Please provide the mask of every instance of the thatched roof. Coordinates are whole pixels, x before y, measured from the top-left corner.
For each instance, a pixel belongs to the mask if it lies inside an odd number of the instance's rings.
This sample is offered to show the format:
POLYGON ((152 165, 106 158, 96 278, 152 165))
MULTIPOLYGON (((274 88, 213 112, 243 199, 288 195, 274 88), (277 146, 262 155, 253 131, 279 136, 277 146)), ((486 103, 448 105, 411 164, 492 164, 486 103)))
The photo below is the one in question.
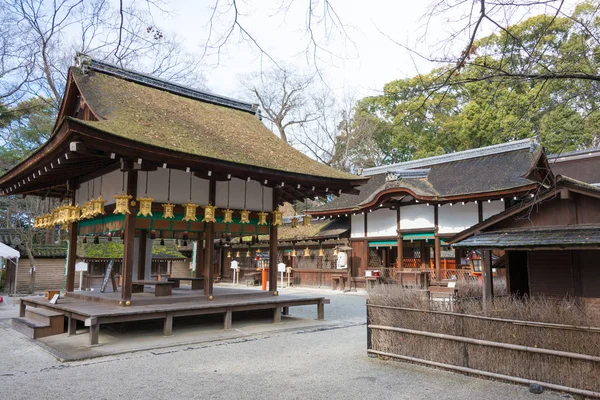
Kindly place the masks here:
POLYGON ((84 74, 81 69, 73 67, 71 73, 83 97, 100 121, 77 121, 107 133, 145 144, 194 155, 270 169, 337 179, 356 180, 361 178, 324 165, 310 158, 275 136, 254 114, 234 108, 202 101, 98 71, 92 68, 84 74))

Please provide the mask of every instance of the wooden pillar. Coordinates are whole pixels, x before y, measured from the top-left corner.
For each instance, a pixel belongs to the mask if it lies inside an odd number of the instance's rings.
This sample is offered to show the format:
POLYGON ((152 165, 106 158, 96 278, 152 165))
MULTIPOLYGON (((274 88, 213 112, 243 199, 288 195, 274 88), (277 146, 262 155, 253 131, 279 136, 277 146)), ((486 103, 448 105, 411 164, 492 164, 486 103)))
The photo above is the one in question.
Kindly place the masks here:
POLYGON ((398 207, 396 215, 397 223, 397 262, 396 264, 399 269, 403 269, 403 241, 401 231, 401 223, 400 206, 398 202, 398 207))
MULTIPOLYGON (((122 301, 127 301, 131 299, 134 256, 135 226, 135 209, 130 209, 131 214, 125 214, 124 233, 124 245, 123 266, 122 277, 123 275, 122 293, 121 297, 122 301)), ((130 168, 127 172, 127 194, 131 195, 134 199, 137 195, 137 183, 138 171, 130 168)))
POLYGON ((478 211, 478 221, 479 223, 483 221, 483 205, 481 201, 477 201, 478 211))
POLYGON ((493 300, 493 286, 492 263, 491 250, 482 250, 482 269, 483 291, 483 298, 484 304, 488 301, 493 300))
POLYGON ((145 280, 146 253, 147 247, 147 230, 143 229, 140 233, 138 251, 138 266, 137 279, 141 280, 145 280))
POLYGON ((78 222, 73 222, 70 227, 69 234, 69 242, 67 260, 67 269, 66 288, 66 292, 74 292, 75 270, 77 246, 77 240, 78 222))
MULTIPOLYGON (((214 243, 214 222, 205 222, 205 238, 204 261, 204 294, 207 296, 213 296, 213 277, 214 243)), ((215 205, 216 191, 216 181, 212 178, 209 182, 209 202, 215 205)), ((198 270, 198 265, 196 267, 198 270)))
MULTIPOLYGON (((278 248, 278 227, 271 224, 269 231, 269 252, 270 256, 269 269, 269 291, 273 292, 277 291, 277 270, 278 248)), ((272 206, 274 210, 277 208, 280 200, 280 194, 278 189, 274 188, 273 191, 272 206)), ((293 269, 295 260, 292 260, 292 267, 293 269)))
POLYGON ((427 250, 426 244, 424 240, 419 240, 420 258, 421 264, 420 268, 430 268, 428 261, 428 257, 426 257, 426 248, 427 250))
POLYGON ((204 272, 203 266, 204 264, 204 249, 203 247, 204 235, 200 234, 196 246, 196 251, 194 263, 195 265, 195 277, 202 277, 204 272))
POLYGON ((440 281, 442 280, 441 271, 441 252, 440 239, 436 232, 436 234, 434 240, 434 253, 435 271, 436 281, 440 281))
MULTIPOLYGON (((78 226, 78 222, 74 222, 70 224, 69 233, 69 241, 67 259, 67 269, 66 288, 66 292, 74 292, 75 268, 77 253, 78 226)), ((73 205, 75 205, 76 195, 76 186, 74 182, 71 182, 73 191, 71 201, 73 205)), ((16 283, 14 292, 16 293, 16 283)), ((17 278, 15 275, 15 283, 17 278)))

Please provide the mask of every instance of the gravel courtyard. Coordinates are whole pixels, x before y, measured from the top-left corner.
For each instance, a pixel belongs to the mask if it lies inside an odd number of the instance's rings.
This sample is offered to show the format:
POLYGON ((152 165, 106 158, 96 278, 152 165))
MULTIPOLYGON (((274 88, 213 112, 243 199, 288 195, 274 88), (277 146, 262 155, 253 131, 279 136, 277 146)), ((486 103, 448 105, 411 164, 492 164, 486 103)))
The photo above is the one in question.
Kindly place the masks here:
MULTIPOLYGON (((360 398, 377 399, 561 399, 569 396, 548 392, 538 395, 530 394, 527 387, 489 381, 419 366, 370 358, 366 355, 365 297, 359 294, 342 294, 320 290, 332 299, 326 309, 326 319, 339 322, 334 325, 256 334, 244 337, 128 353, 75 362, 62 363, 42 348, 8 327, 9 308, 0 309, 0 342, 2 347, 0 361, 0 398, 5 399, 44 399, 67 398, 129 399, 146 398, 169 399, 241 399, 250 398, 319 399, 323 398, 346 399, 360 398)), ((294 316, 314 318, 314 307, 301 307, 291 310, 294 316)))

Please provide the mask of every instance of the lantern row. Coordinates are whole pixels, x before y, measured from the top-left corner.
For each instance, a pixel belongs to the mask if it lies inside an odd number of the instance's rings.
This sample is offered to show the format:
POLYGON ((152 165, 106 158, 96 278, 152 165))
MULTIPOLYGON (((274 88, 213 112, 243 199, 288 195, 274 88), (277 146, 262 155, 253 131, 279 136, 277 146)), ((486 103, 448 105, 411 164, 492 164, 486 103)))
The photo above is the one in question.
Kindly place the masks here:
MULTIPOLYGON (((58 225, 63 225, 95 217, 99 215, 105 215, 105 201, 101 196, 86 202, 82 206, 76 205, 63 205, 56 208, 50 213, 41 215, 34 219, 34 228, 49 228, 58 225)), ((133 196, 124 193, 114 196, 116 202, 113 214, 130 214, 129 203, 133 196)), ((154 198, 148 197, 140 197, 135 199, 141 204, 137 216, 153 216, 151 209, 154 198)), ((196 214, 199 205, 190 202, 182 205, 184 209, 183 221, 198 221, 196 214)), ((210 203, 204 207, 204 222, 216 222, 216 213, 217 207, 210 203)), ((175 219, 174 212, 175 204, 166 203, 162 204, 163 210, 162 219, 175 219)), ((272 226, 283 225, 283 213, 279 210, 274 210, 272 214, 272 226)), ((223 211, 224 217, 222 223, 233 223, 234 210, 227 209, 223 211)), ((250 223, 250 210, 241 210, 240 215, 240 224, 250 223)), ((267 225, 267 212, 258 212, 258 225, 267 225)), ((311 217, 304 215, 302 226, 309 226, 311 217)), ((296 227, 299 219, 294 217, 292 221, 292 227, 296 227)))

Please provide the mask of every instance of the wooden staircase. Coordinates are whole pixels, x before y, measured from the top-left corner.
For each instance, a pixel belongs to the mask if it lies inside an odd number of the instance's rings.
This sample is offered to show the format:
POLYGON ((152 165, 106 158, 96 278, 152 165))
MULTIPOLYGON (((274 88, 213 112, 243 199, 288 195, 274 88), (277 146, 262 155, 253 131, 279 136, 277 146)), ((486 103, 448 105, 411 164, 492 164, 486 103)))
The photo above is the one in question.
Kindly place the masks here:
POLYGON ((25 311, 25 317, 17 317, 12 319, 12 328, 33 339, 37 339, 45 337, 64 333, 64 314, 57 312, 41 308, 27 307, 25 311))

